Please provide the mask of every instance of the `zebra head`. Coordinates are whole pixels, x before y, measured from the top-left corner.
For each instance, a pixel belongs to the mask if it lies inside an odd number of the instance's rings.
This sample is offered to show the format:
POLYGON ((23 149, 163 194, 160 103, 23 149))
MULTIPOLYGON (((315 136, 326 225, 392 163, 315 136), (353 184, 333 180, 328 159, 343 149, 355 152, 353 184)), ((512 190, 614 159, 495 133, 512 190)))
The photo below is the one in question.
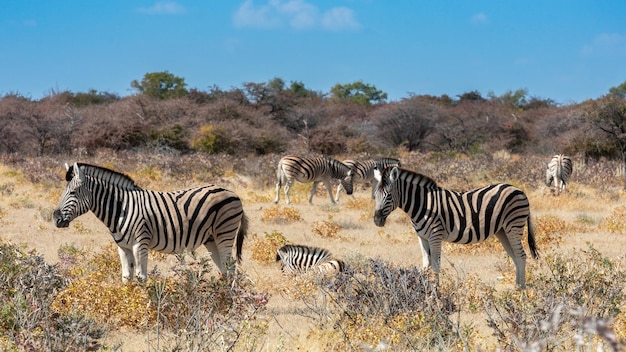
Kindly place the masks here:
POLYGON ((374 224, 380 227, 384 226, 387 218, 391 212, 397 208, 399 203, 398 198, 398 185, 397 183, 400 170, 395 166, 393 167, 388 167, 381 171, 376 166, 374 169, 374 177, 378 183, 374 191, 375 203, 374 224))
POLYGON ((346 192, 347 195, 352 195, 353 193, 353 180, 354 174, 352 169, 351 169, 347 172, 346 176, 341 179, 340 178, 340 183, 346 192))
POLYGON ((53 212, 53 219, 56 227, 61 228, 68 227, 70 222, 77 217, 89 211, 91 202, 92 195, 83 184, 83 178, 80 173, 80 169, 77 163, 73 163, 75 164, 71 167, 66 164, 66 179, 68 182, 61 198, 59 205, 53 212))

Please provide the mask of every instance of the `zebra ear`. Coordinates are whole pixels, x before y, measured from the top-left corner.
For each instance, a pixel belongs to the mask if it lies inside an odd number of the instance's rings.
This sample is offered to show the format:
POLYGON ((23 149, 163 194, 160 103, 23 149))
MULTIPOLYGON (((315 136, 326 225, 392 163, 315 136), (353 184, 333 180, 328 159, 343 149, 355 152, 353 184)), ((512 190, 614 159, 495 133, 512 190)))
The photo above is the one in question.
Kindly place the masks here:
POLYGON ((69 171, 69 166, 66 162, 65 165, 66 171, 69 171))
POLYGON ((80 171, 78 166, 76 162, 75 162, 73 166, 73 168, 74 176, 78 178, 79 180, 80 178, 80 171))
POLYGON ((395 182, 398 178, 399 174, 399 170, 398 167, 393 167, 393 168, 390 173, 390 180, 391 182, 395 182))
POLYGON ((382 179, 382 175, 380 170, 379 170, 378 166, 375 166, 374 169, 374 176, 376 181, 380 183, 382 179))

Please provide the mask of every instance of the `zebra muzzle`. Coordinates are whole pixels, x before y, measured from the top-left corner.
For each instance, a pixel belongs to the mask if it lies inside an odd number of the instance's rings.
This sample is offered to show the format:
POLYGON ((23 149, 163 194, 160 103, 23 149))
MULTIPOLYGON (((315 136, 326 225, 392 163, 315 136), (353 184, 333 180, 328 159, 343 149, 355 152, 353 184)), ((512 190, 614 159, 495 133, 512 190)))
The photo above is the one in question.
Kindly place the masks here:
POLYGON ((382 216, 381 212, 380 211, 376 211, 373 218, 375 225, 379 227, 383 227, 384 226, 386 221, 386 217, 382 216))
POLYGON ((53 212, 53 219, 56 227, 59 228, 65 228, 69 226, 70 221, 64 218, 63 217, 60 210, 58 209, 53 212))

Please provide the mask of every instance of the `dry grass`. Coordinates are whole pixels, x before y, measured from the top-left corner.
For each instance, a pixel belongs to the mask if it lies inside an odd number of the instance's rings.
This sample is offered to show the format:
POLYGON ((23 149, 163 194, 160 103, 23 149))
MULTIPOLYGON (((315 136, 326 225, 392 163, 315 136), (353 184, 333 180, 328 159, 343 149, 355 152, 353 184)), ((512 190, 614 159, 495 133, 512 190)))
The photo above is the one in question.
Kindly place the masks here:
MULTIPOLYGON (((532 185, 525 174, 527 158, 497 156, 511 161, 512 166, 493 168, 487 163, 467 157, 451 162, 440 159, 430 162, 427 156, 407 155, 407 168, 421 169, 449 188, 468 189, 489 183, 501 174, 528 192, 541 259, 528 261, 527 275, 529 288, 523 293, 514 288, 514 266, 497 240, 471 246, 445 244, 438 297, 422 292, 411 295, 406 304, 421 304, 410 312, 380 312, 388 303, 384 299, 401 295, 399 291, 382 291, 382 278, 402 284, 407 272, 429 284, 431 272, 422 272, 419 242, 405 214, 395 211, 384 228, 375 227, 371 221, 374 203, 367 192, 343 198, 338 205, 330 205, 326 190, 320 187, 312 205, 308 204, 310 185, 297 184, 291 192, 292 206, 273 205, 274 184, 236 175, 227 162, 220 159, 196 161, 143 156, 137 160, 128 155, 109 154, 88 160, 129 174, 143 187, 160 190, 173 190, 201 183, 218 183, 243 196, 251 231, 244 245, 244 289, 218 299, 244 301, 255 315, 242 325, 222 326, 242 333, 235 350, 359 350, 388 344, 394 349, 494 350, 498 345, 505 350, 529 350, 531 345, 566 350, 578 348, 575 332, 579 330, 586 348, 610 347, 605 331, 613 331, 622 344, 626 338, 625 301, 614 283, 624 278, 625 209, 619 183, 606 183, 610 178, 581 170, 568 186, 568 190, 559 197, 542 193, 540 179, 532 185), (276 249, 287 243, 325 247, 354 270, 343 281, 347 286, 339 287, 335 280, 319 282, 313 278, 285 278, 275 262, 276 249), (340 315, 351 303, 346 289, 365 290, 378 300, 351 306, 352 318, 340 315), (592 297, 613 297, 611 302, 602 302, 592 297), (263 309, 257 310, 257 302, 267 298, 263 309), (372 260, 380 264, 375 270, 370 266, 372 260)), ((55 229, 48 214, 54 209, 64 186, 62 164, 41 159, 26 166, 0 164, 0 222, 4 230, 2 238, 41 252, 46 261, 62 265, 62 275, 72 280, 54 296, 55 311, 66 313, 74 307, 106 326, 108 333, 98 341, 112 351, 121 343, 124 350, 155 349, 155 312, 172 320, 176 304, 170 301, 160 310, 155 307, 155 297, 189 300, 198 308, 206 303, 189 288, 196 287, 198 292, 233 292, 222 286, 211 284, 212 269, 202 263, 179 263, 177 257, 151 254, 152 281, 144 285, 121 285, 119 260, 106 229, 93 215, 82 215, 69 229, 55 229), (176 291, 161 290, 158 283, 183 283, 201 273, 206 280, 176 291), (137 330, 131 339, 118 327, 123 325, 137 330), (102 305, 89 299, 97 296, 102 305), (56 182, 46 181, 53 174, 56 182)), ((161 345, 186 350, 201 342, 160 319, 161 345), (177 339, 187 341, 185 346, 175 343, 177 339)), ((188 317, 176 322, 197 328, 206 324, 188 317)), ((12 346, 3 334, 0 347, 12 346)), ((225 320, 238 321, 236 316, 221 315, 225 320)))

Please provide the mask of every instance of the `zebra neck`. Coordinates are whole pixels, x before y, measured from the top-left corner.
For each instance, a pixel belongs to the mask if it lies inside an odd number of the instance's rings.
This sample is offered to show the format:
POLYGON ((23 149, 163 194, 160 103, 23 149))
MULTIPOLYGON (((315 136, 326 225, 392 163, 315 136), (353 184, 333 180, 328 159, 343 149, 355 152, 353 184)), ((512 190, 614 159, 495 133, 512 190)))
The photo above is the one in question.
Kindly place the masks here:
MULTIPOLYGON (((101 183, 93 183, 90 188, 92 193, 91 211, 110 229, 111 233, 118 233, 121 227, 125 221, 128 210, 126 209, 131 190, 123 188, 113 184, 101 183)), ((138 187, 136 190, 140 190, 138 187)))
POLYGON ((417 208, 421 208, 425 202, 428 202, 428 199, 433 197, 435 192, 442 190, 428 179, 424 178, 425 179, 410 179, 400 183, 399 187, 397 187, 398 193, 397 197, 398 201, 398 207, 402 209, 411 216, 413 215, 417 208))

